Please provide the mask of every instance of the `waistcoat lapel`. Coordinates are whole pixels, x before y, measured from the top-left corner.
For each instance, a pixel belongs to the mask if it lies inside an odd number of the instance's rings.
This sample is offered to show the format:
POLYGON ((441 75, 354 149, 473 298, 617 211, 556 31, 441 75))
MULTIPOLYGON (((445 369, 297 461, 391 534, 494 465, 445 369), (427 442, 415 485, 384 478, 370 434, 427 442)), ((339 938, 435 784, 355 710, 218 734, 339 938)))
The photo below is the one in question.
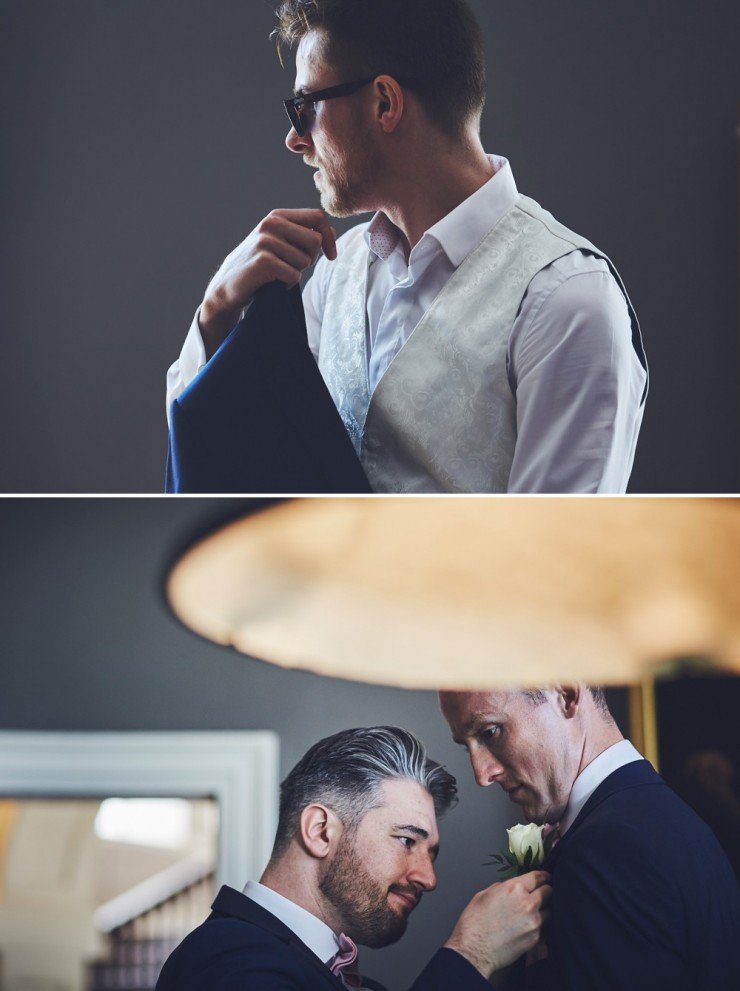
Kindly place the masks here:
POLYGON ((359 238, 358 243, 351 246, 346 258, 335 261, 323 318, 319 352, 318 365, 339 412, 356 452, 360 456, 370 396, 367 347, 367 288, 370 254, 363 239, 359 238))

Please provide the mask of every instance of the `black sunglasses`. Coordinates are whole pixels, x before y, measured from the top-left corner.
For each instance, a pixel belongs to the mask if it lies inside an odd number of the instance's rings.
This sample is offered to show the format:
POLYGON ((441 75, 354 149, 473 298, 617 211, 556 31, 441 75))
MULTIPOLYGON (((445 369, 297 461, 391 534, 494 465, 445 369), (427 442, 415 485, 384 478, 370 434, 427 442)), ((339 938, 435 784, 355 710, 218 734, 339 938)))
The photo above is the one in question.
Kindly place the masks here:
MULTIPOLYGON (((312 121, 312 109, 315 104, 321 101, 349 95, 372 83, 376 79, 377 75, 361 80, 337 85, 326 89, 304 94, 285 100, 284 105, 291 124, 299 137, 304 137, 310 128, 312 121)), ((411 80, 399 78, 397 81, 410 89, 413 84, 411 80)))

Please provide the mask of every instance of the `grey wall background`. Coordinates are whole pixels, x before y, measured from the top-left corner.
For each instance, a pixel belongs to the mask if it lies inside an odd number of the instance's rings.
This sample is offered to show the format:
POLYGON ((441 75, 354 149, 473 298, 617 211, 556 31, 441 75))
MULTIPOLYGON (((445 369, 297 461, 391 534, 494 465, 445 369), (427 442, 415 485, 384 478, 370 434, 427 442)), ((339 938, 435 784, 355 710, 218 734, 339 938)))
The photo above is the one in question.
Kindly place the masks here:
POLYGON ((505 827, 518 820, 517 810, 500 790, 475 787, 464 750, 453 745, 432 693, 385 689, 274 668, 206 643, 184 629, 166 609, 161 591, 166 565, 192 534, 247 504, 190 499, 67 499, 23 500, 3 499, 0 520, 0 728, 20 730, 216 730, 271 729, 281 736, 281 771, 284 775, 313 741, 340 729, 355 725, 401 724, 422 736, 433 754, 459 778, 461 802, 442 823, 438 890, 423 900, 402 943, 382 951, 362 951, 367 972, 396 990, 409 985, 431 954, 443 943, 472 892, 498 879, 493 869, 481 866, 489 854, 506 843, 505 827))
MULTIPOLYGON (((293 66, 281 70, 269 41, 273 4, 263 0, 130 0, 2 0, 0 7, 0 117, 2 121, 0 275, 4 320, 0 459, 2 492, 160 492, 165 444, 163 385, 209 277, 224 256, 273 207, 318 205, 310 172, 282 146, 287 127, 279 100, 292 90, 293 66)), ((489 101, 482 129, 487 148, 509 156, 520 187, 611 254, 623 275, 642 322, 654 380, 632 482, 634 492, 738 491, 736 116, 740 86, 737 5, 733 0, 702 4, 693 0, 526 0, 472 0, 485 30, 490 67, 489 101)))

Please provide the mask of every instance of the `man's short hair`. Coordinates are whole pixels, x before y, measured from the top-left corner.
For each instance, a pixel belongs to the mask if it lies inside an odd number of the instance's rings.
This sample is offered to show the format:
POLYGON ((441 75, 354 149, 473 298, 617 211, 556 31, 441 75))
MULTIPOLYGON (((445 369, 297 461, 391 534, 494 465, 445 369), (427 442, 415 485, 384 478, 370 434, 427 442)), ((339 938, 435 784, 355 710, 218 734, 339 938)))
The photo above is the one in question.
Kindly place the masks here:
MULTIPOLYGON (((598 709, 605 715, 611 715, 604 691, 601 687, 595 686, 589 686, 589 691, 598 709)), ((535 705, 540 705, 546 701, 546 696, 544 690, 538 689, 526 689, 523 694, 535 705)))
POLYGON ((453 139, 459 138, 471 121, 479 123, 485 100, 486 74, 483 38, 479 25, 466 0, 284 0, 276 12, 279 23, 273 33, 280 53, 283 45, 292 49, 310 30, 319 29, 326 33, 327 45, 323 60, 338 73, 342 82, 383 74, 413 80, 416 85, 410 86, 428 117, 442 133, 453 139))
POLYGON ((310 748, 281 784, 279 819, 272 857, 281 856, 297 830, 302 810, 312 803, 320 803, 332 809, 346 828, 353 830, 368 811, 380 804, 379 791, 383 781, 397 779, 417 782, 431 795, 438 818, 456 802, 457 788, 455 778, 440 765, 427 757, 424 745, 410 732, 398 727, 383 726, 344 730, 320 741, 310 748))

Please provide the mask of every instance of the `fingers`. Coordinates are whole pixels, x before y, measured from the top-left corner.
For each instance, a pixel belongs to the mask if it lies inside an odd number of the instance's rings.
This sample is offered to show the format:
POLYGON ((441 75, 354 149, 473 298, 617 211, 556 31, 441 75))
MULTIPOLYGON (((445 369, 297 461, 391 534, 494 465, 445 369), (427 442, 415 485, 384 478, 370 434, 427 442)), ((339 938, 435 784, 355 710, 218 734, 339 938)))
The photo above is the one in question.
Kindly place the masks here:
POLYGON ((550 883, 551 875, 545 871, 532 871, 520 876, 526 891, 534 891, 541 886, 550 883))
POLYGON ((336 244, 337 235, 336 231, 329 223, 327 216, 322 210, 314 209, 292 209, 290 210, 276 210, 271 213, 271 217, 284 220, 288 226, 283 228, 287 237, 294 243, 304 247, 315 241, 327 257, 332 260, 337 257, 336 244), (310 234, 307 242, 304 231, 310 234), (319 238, 310 236, 319 234, 319 238))
POLYGON ((544 885, 539 888, 535 894, 539 897, 541 906, 547 905, 550 900, 552 896, 552 885, 544 885))
POLYGON ((321 209, 291 209, 273 211, 259 223, 246 239, 236 246, 223 262, 207 287, 201 310, 201 329, 210 335, 215 346, 224 338, 220 328, 233 326, 235 316, 263 285, 278 279, 290 288, 298 283, 302 272, 315 262, 322 250, 329 259, 335 259, 337 234, 321 209))
POLYGON ((303 270, 312 264, 314 259, 313 254, 278 237, 268 235, 263 238, 262 243, 263 250, 267 251, 299 271, 303 270))
POLYGON ((278 281, 282 282, 290 289, 300 281, 301 271, 296 269, 277 258, 273 258, 270 263, 269 268, 270 281, 278 281))
POLYGON ((325 252, 330 260, 335 260, 337 256, 336 242, 337 238, 337 233, 336 229, 331 225, 329 229, 331 234, 331 242, 329 245, 329 249, 330 253, 325 252))

